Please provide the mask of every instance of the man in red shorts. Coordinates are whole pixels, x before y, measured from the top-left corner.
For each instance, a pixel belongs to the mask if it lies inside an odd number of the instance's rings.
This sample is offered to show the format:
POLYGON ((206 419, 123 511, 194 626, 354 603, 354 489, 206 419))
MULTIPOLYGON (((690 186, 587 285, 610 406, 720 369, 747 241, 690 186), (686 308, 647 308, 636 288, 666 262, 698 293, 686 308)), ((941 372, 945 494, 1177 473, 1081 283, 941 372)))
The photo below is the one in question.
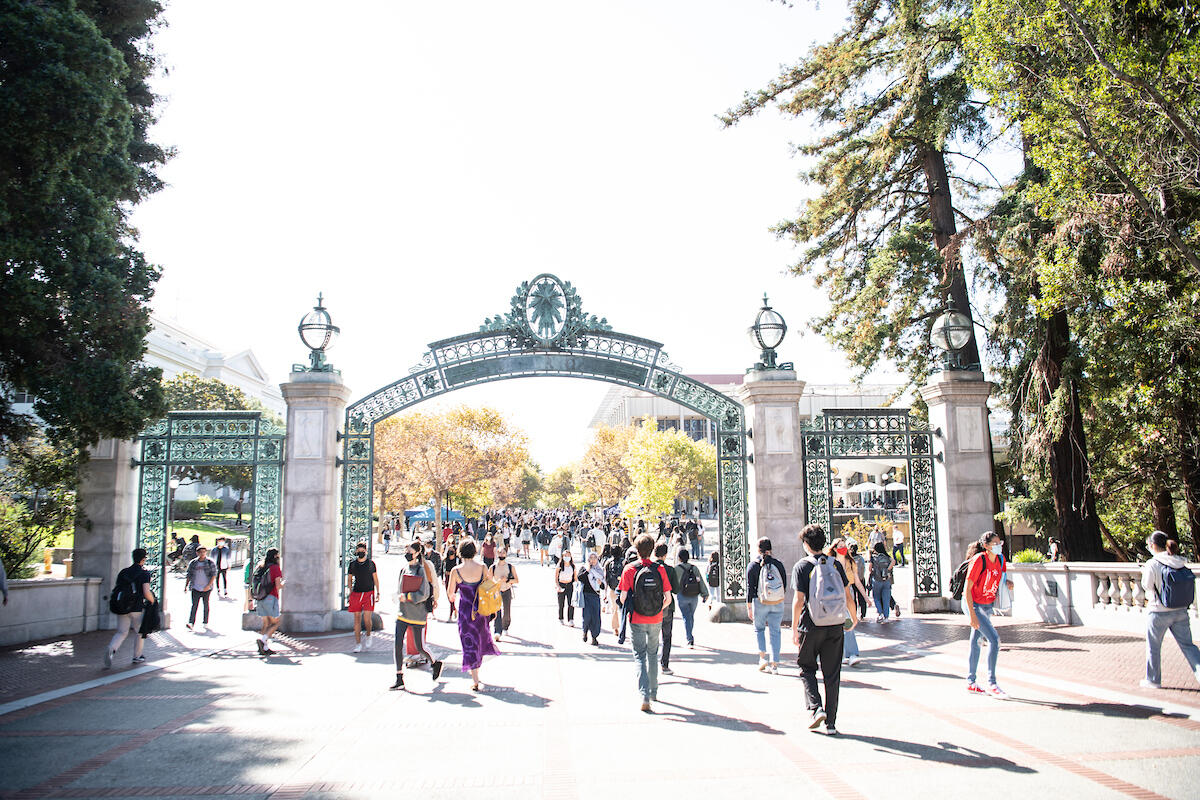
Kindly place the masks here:
POLYGON ((372 629, 372 618, 376 602, 379 598, 379 584, 375 562, 367 558, 367 544, 361 540, 356 546, 356 558, 349 566, 347 576, 347 585, 350 590, 349 601, 349 610, 354 620, 355 645, 352 651, 356 653, 370 649, 370 640, 372 629), (365 638, 361 633, 365 625, 365 638))

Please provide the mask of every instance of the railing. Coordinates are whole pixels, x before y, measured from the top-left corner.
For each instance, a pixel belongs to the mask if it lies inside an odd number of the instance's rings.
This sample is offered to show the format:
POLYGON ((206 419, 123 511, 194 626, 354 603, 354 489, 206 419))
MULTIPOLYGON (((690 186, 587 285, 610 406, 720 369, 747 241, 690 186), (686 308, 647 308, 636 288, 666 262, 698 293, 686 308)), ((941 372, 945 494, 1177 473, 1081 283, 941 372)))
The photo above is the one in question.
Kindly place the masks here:
MULTIPOLYGON (((1144 626, 1144 617, 1150 599, 1141 584, 1142 564, 1098 562, 1052 562, 1043 564, 1009 564, 1009 569, 1018 586, 1014 598, 1015 612, 1040 617, 1046 621, 1137 628, 1144 626)), ((1200 620, 1200 597, 1188 609, 1191 616, 1200 620)), ((1200 564, 1188 564, 1189 568, 1200 578, 1200 564)))
MULTIPOLYGON (((1091 599, 1093 606, 1105 608, 1120 608, 1143 609, 1149 604, 1149 598, 1141 582, 1143 564, 1070 564, 1072 571, 1087 569, 1091 574, 1091 599)), ((1200 565, 1189 565, 1194 573, 1200 578, 1200 565)), ((1200 606, 1195 600, 1190 608, 1194 614, 1200 610, 1200 606)))

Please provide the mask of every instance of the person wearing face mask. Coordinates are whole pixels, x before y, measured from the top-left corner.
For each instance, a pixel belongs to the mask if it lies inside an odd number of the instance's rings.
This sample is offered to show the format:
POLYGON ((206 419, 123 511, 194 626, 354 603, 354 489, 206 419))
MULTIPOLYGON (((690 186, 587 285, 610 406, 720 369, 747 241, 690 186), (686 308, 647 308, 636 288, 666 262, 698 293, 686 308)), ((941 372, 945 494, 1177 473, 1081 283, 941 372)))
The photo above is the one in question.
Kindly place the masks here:
POLYGON ((513 587, 519 583, 519 578, 514 568, 508 560, 508 548, 501 546, 497 551, 497 562, 493 569, 493 579, 500 585, 502 605, 501 611, 494 615, 494 638, 498 643, 502 636, 508 632, 512 622, 511 608, 513 593, 513 587))
POLYGON ((375 562, 367 557, 367 544, 361 540, 356 546, 355 560, 349 565, 347 573, 347 587, 350 591, 348 608, 354 619, 355 646, 352 650, 356 653, 370 649, 373 613, 379 594, 379 584, 375 562), (361 633, 365 627, 365 638, 361 633))
POLYGON ((978 541, 983 550, 975 557, 968 568, 964 591, 964 600, 970 624, 967 691, 976 694, 987 694, 999 699, 1007 699, 1008 695, 997 685, 996 672, 999 644, 998 634, 991 620, 994 604, 1002 580, 1010 591, 1013 587, 1013 582, 1007 579, 1002 542, 999 536, 989 531, 981 535, 978 541), (986 689, 977 684, 977 672, 980 653, 981 639, 986 639, 988 646, 988 685, 986 689))
POLYGON ((567 624, 574 628, 574 606, 572 602, 572 587, 575 580, 575 572, 572 553, 569 549, 564 549, 555 568, 555 583, 557 591, 558 619, 561 625, 564 621, 564 605, 566 609, 567 624))
POLYGON ((423 547, 419 541, 414 541, 406 548, 405 555, 406 563, 401 572, 397 598, 397 611, 394 652, 395 664, 395 683, 389 688, 402 691, 405 687, 403 671, 405 660, 405 641, 408 630, 412 629, 414 645, 431 666, 432 678, 436 682, 442 673, 443 662, 433 658, 425 643, 425 631, 429 613, 427 603, 434 591, 423 556, 423 547))
POLYGON ((890 612, 894 565, 892 559, 887 555, 885 544, 881 542, 874 545, 870 558, 870 590, 877 612, 876 623, 883 623, 889 620, 890 612))
POLYGON ((606 587, 604 571, 600 564, 599 556, 594 552, 587 552, 587 567, 580 566, 577 578, 581 588, 583 641, 587 642, 590 634, 592 646, 598 646, 598 637, 601 627, 601 593, 606 587))
MULTIPOLYGON (((833 555, 841 566, 857 603, 860 591, 865 595, 865 589, 862 589, 858 567, 846 539, 840 538, 835 540, 828 554, 833 555)), ((861 662, 860 650, 857 644, 856 635, 852 628, 844 631, 843 662, 847 667, 854 667, 861 662)))

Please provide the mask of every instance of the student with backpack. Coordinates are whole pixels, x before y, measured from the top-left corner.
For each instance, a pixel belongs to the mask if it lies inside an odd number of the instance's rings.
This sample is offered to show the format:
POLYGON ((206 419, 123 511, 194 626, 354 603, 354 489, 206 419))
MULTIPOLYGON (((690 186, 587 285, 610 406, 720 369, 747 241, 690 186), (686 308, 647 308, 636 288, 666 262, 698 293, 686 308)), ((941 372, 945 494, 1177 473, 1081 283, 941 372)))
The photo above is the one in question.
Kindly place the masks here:
POLYGON ((849 580, 838 560, 822 553, 827 538, 823 526, 809 523, 801 532, 801 542, 808 556, 794 564, 792 575, 795 591, 792 609, 793 641, 799 648, 798 663, 804 688, 806 707, 812 714, 808 729, 815 730, 824 722, 828 735, 837 735, 836 723, 840 690, 840 679, 845 631, 855 629, 858 619, 849 580), (825 691, 824 705, 816 681, 818 661, 823 678, 825 691))
POLYGON ((755 629, 759 656, 758 671, 769 671, 777 675, 781 648, 781 626, 783 619, 787 585, 785 566, 771 555, 772 543, 768 537, 758 539, 758 557, 749 564, 746 576, 748 613, 755 629), (770 654, 768 658, 767 645, 768 632, 770 641, 770 654))
POLYGON ((688 648, 694 648, 694 621, 695 613, 701 600, 708 600, 709 592, 697 566, 691 563, 688 548, 679 548, 676 570, 679 579, 678 602, 679 608, 684 620, 686 639, 688 648))
POLYGON ((673 641, 673 633, 674 615, 676 606, 675 597, 678 591, 679 579, 677 570, 666 562, 669 545, 665 542, 660 541, 655 544, 655 563, 665 569, 670 584, 672 588, 670 592, 670 602, 663 612, 660 654, 660 673, 669 675, 674 674, 669 665, 673 641))
POLYGON ((261 635, 255 641, 260 655, 269 656, 275 654, 270 648, 270 637, 278 630, 281 616, 280 590, 284 584, 284 580, 279 562, 279 551, 275 547, 267 550, 263 561, 253 574, 252 595, 256 602, 256 612, 262 619, 261 635))
POLYGON ((1146 678, 1139 683, 1144 688, 1161 688, 1161 647, 1167 631, 1171 632, 1198 681, 1200 681, 1200 649, 1192 642, 1188 609, 1195 603, 1195 576, 1179 553, 1179 543, 1161 531, 1154 531, 1145 542, 1153 557, 1143 568, 1142 582, 1147 598, 1147 635, 1146 678))
POLYGON ((890 615, 891 595, 894 565, 892 560, 887 554, 884 543, 880 542, 874 545, 870 558, 870 589, 877 613, 875 623, 883 623, 888 621, 890 615))
POLYGON ((981 535, 978 541, 980 552, 973 559, 967 569, 964 586, 964 601, 970 624, 967 691, 974 694, 987 694, 999 699, 1008 699, 1008 695, 997 684, 996 669, 1000 644, 998 634, 991 620, 997 594, 1003 580, 1010 591, 1013 587, 1012 580, 1007 580, 1002 538, 989 530, 981 535), (977 672, 982 638, 988 642, 988 687, 984 689, 977 684, 977 672))
POLYGON ((132 564, 118 572, 109 601, 110 611, 117 615, 117 629, 104 654, 104 669, 110 669, 119 648, 128 634, 133 631, 135 643, 132 664, 136 665, 146 661, 143 652, 145 638, 138 633, 145 608, 156 601, 151 585, 151 576, 144 566, 147 555, 146 549, 138 548, 132 551, 132 564))
MULTIPOLYGON (((710 554, 706 578, 707 586, 715 592, 719 592, 720 587, 721 575, 720 552, 715 550, 710 554)), ((710 596, 709 606, 711 609, 711 594, 710 596)))
POLYGON ((638 688, 642 698, 641 711, 651 712, 651 701, 657 701, 658 675, 658 655, 663 613, 670 604, 672 587, 666 569, 650 560, 655 544, 655 538, 647 533, 638 536, 635 546, 639 559, 625 568, 619 585, 620 601, 630 612, 629 624, 631 636, 633 657, 638 666, 638 688))

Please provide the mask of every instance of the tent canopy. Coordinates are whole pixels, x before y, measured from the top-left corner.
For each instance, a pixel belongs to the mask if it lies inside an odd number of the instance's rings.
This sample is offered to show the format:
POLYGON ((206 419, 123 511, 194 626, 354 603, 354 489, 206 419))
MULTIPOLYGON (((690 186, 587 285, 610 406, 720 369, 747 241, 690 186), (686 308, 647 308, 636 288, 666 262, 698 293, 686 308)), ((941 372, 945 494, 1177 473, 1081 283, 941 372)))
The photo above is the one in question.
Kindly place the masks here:
POLYGON ((908 486, 902 482, 893 481, 884 485, 883 489, 889 491, 908 491, 908 486))
MULTIPOLYGON (((404 513, 407 521, 412 522, 431 522, 435 521, 435 515, 434 510, 430 507, 417 507, 419 508, 407 509, 404 513)), ((442 507, 442 517, 443 521, 457 521, 461 522, 465 521, 465 517, 461 512, 442 507)))
POLYGON ((856 493, 882 491, 884 487, 876 483, 869 481, 850 486, 847 490, 849 492, 856 493))

